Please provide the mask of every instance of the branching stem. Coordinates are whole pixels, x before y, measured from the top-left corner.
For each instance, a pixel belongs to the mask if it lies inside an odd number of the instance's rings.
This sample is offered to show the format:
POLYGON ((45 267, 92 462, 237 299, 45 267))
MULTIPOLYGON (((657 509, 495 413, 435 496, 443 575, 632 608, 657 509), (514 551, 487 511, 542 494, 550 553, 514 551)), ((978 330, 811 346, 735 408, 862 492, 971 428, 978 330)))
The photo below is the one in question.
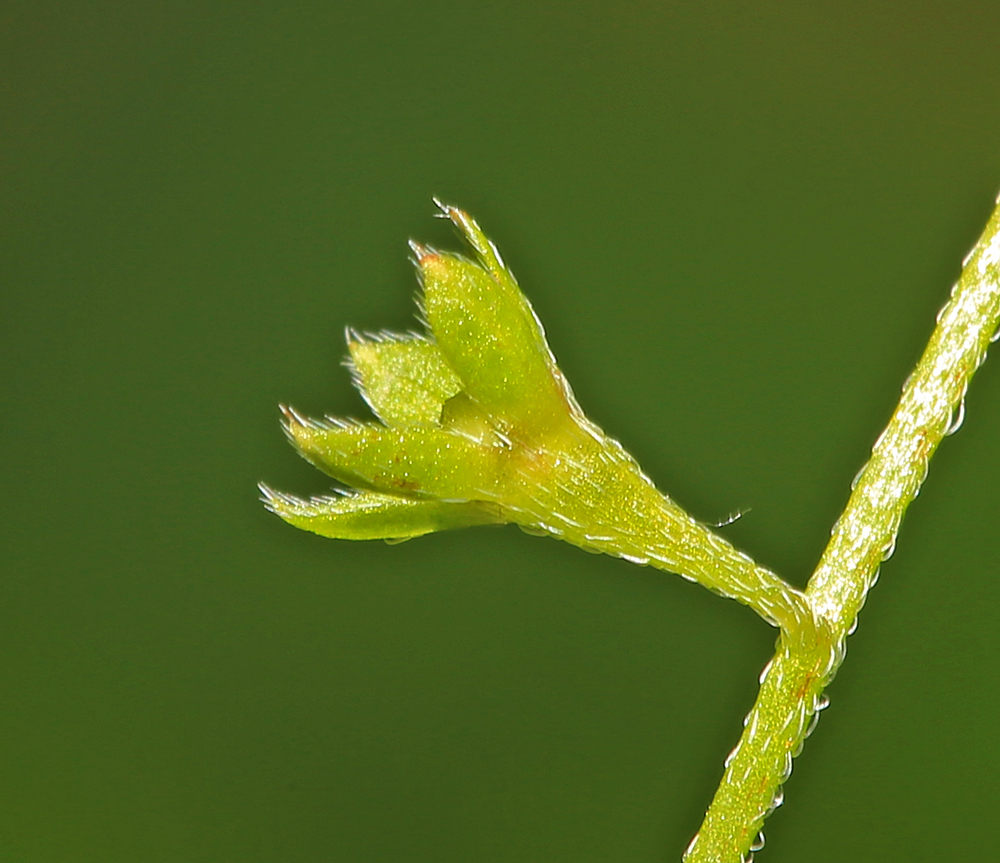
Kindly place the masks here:
POLYGON ((830 541, 804 592, 818 624, 814 644, 781 635, 775 656, 762 675, 758 699, 748 715, 740 741, 727 760, 724 775, 701 828, 685 854, 685 863, 740 863, 763 844, 759 832, 765 818, 780 803, 783 784, 818 712, 828 703, 822 694, 845 656, 845 642, 876 579, 881 562, 892 554, 902 516, 926 477, 929 459, 944 436, 956 430, 964 415, 964 398, 968 383, 983 359, 1000 320, 1000 205, 966 262, 921 359, 906 383, 899 404, 858 477, 845 510, 833 528, 830 541))
POLYGON ((900 403, 854 484, 848 504, 805 591, 795 588, 698 522, 655 486, 626 451, 584 415, 549 348, 541 324, 493 245, 472 218, 458 208, 437 203, 477 253, 475 260, 412 243, 422 283, 427 336, 348 335, 355 381, 382 422, 311 420, 285 407, 285 431, 303 457, 354 490, 306 501, 262 486, 265 506, 293 525, 331 538, 400 540, 443 529, 506 522, 583 547, 675 573, 746 605, 781 631, 776 655, 761 676, 761 689, 700 830, 684 855, 688 863, 741 863, 763 844, 760 826, 779 801, 794 760, 826 702, 823 692, 843 660, 846 642, 882 561, 891 556, 902 516, 926 477, 929 459, 944 436, 961 425, 967 384, 984 358, 1000 317, 1000 205, 968 259, 922 358, 904 386, 900 403))

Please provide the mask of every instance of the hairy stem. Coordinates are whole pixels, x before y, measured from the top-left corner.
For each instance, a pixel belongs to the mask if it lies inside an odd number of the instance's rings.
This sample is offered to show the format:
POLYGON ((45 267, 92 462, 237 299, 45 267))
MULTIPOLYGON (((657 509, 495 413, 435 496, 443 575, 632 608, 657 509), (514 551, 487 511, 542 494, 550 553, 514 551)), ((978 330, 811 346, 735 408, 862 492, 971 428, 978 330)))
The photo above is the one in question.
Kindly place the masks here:
POLYGON ((998 205, 962 271, 921 359, 904 386, 902 397, 855 484, 845 510, 833 528, 830 541, 804 593, 817 620, 817 637, 811 645, 782 634, 776 655, 762 675, 761 688, 736 748, 727 760, 724 775, 701 828, 685 854, 686 863, 738 863, 763 844, 759 831, 765 818, 781 800, 781 788, 818 713, 827 703, 823 693, 844 657, 846 640, 883 561, 892 554, 902 516, 926 477, 929 459, 944 436, 956 430, 964 415, 964 396, 970 379, 983 360, 1000 318, 1000 209, 998 205))

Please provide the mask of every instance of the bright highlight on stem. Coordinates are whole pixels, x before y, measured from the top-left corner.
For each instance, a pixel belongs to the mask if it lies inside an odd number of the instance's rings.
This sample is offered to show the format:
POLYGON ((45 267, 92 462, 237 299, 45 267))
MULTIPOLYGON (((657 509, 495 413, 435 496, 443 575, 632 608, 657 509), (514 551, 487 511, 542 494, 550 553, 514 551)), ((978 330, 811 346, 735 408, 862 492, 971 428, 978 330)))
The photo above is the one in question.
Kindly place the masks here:
POLYGON ((781 631, 777 653, 762 676, 760 693, 702 826, 684 856, 691 863, 738 863, 761 846, 760 825, 781 799, 781 787, 826 701, 822 693, 844 657, 844 644, 882 560, 891 554, 902 515, 926 476, 928 460, 942 438, 960 425, 965 387, 984 357, 1000 316, 1000 207, 971 255, 887 429, 879 439, 805 593, 796 589, 698 522, 654 485, 624 449, 584 415, 550 351, 541 325, 506 264, 473 219, 459 209, 438 203, 441 213, 457 227, 474 253, 471 258, 411 243, 422 288, 421 305, 427 333, 362 335, 347 331, 354 381, 380 421, 363 423, 332 418, 309 419, 283 406, 285 433, 302 456, 343 485, 330 496, 305 500, 261 486, 267 508, 294 526, 333 538, 400 541, 438 530, 511 522, 526 530, 675 573, 748 606, 781 631))

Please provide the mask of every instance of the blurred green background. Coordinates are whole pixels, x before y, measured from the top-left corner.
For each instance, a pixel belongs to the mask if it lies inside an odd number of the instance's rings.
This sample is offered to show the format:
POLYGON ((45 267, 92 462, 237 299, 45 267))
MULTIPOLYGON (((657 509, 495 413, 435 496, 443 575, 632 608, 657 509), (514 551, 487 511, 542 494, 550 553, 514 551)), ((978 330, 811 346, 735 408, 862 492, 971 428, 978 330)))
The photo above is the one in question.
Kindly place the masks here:
MULTIPOLYGON (((410 329, 414 286, 405 239, 453 243, 448 226, 430 218, 432 193, 470 209, 497 241, 545 322, 552 346, 587 412, 629 448, 659 485, 706 522, 751 508, 725 535, 796 583, 804 584, 846 495, 1000 190, 1000 6, 996 2, 410 3, 13 2, 0 8, 0 349, 3 359, 0 658, 0 859, 14 863, 228 861, 595 863, 675 860, 699 825, 775 637, 750 611, 673 577, 502 528, 430 536, 396 547, 326 541, 284 526, 256 502, 256 481, 306 495, 327 486, 284 442, 275 406, 366 416, 343 368, 343 327, 410 329)), ((945 443, 863 616, 825 717, 786 787, 786 804, 769 822, 762 862, 976 859, 993 847, 1000 795, 998 578, 1000 371, 992 360, 972 385, 964 430, 945 443)))

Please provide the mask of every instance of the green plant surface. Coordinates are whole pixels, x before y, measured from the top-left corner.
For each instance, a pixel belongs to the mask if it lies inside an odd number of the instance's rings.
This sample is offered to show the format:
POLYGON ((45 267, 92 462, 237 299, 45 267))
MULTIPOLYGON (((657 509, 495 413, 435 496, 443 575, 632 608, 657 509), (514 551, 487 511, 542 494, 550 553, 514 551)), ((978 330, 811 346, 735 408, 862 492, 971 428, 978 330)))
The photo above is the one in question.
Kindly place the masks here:
POLYGON ((403 539, 444 527, 483 523, 509 523, 583 547, 673 572, 752 607, 768 622, 810 639, 814 623, 802 593, 750 559, 658 491, 631 456, 584 415, 552 355, 537 317, 497 252, 473 220, 459 209, 439 204, 442 213, 460 229, 477 256, 476 262, 413 244, 422 285, 421 304, 430 329, 425 337, 388 337, 366 342, 351 333, 349 342, 358 386, 385 424, 305 419, 292 408, 284 408, 286 434, 302 456, 332 477, 357 489, 353 494, 309 502, 263 488, 267 507, 290 523, 332 538, 370 538, 374 529, 367 515, 394 495, 396 503, 382 529, 382 539, 403 539), (402 373, 403 355, 416 361, 402 373), (358 513, 362 507, 367 514, 361 528, 358 513), (414 515, 409 523, 403 515, 409 507, 414 515))
POLYGON ((548 347, 541 324, 494 245, 467 213, 438 202, 439 210, 465 235, 476 260, 411 243, 422 286, 421 307, 429 330, 425 335, 361 337, 349 330, 348 341, 356 383, 382 423, 306 418, 284 406, 286 435, 306 460, 354 490, 306 501, 261 485, 266 507, 292 525, 332 538, 403 540, 438 530, 496 523, 516 523, 521 529, 679 574, 746 605, 781 630, 775 656, 762 673, 760 692, 702 825, 683 856, 690 863, 741 863, 763 847, 762 823, 783 800, 782 787, 827 701, 824 692, 844 659, 847 641, 882 562, 892 555, 903 515, 926 477, 930 459, 943 438, 962 426, 966 390, 1000 324, 1000 205, 969 255, 925 352, 904 385, 899 405, 853 484, 852 493, 805 593, 749 559, 659 491, 619 444, 586 418, 548 347))
MULTIPOLYGON (((585 414, 687 513, 803 593, 876 437, 882 432, 1000 188, 1000 64, 995 62, 1000 2, 931 2, 490 3, 426 2, 225 4, 170 0, 9 0, 0 11, 0 447, 0 658, 0 858, 18 863, 654 863, 679 859, 710 805, 779 633, 753 610, 670 573, 493 523, 458 531, 453 503, 368 492, 352 514, 359 534, 421 533, 406 543, 336 541, 293 528, 259 505, 258 480, 308 502, 342 485, 298 456, 283 435, 276 405, 391 427, 437 421, 436 406, 461 388, 419 344, 408 238, 477 260, 448 220, 433 218, 432 194, 473 214, 512 267, 585 414), (362 398, 341 361, 396 369, 362 398), (378 352, 383 327, 414 348, 378 352)), ((900 863, 988 857, 1000 803, 999 688, 1000 345, 994 345, 967 394, 967 422, 941 446, 864 610, 816 733, 806 742, 756 863, 900 863)))

